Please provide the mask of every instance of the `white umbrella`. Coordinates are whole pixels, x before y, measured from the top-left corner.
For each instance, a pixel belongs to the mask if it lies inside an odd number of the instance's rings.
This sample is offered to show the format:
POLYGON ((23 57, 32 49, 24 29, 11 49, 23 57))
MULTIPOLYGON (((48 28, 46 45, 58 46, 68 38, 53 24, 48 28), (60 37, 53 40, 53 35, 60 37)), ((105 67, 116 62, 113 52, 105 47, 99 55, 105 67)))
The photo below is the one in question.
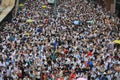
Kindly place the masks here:
POLYGON ((52 4, 56 1, 52 0, 46 0, 49 2, 47 3, 52 3, 52 4))

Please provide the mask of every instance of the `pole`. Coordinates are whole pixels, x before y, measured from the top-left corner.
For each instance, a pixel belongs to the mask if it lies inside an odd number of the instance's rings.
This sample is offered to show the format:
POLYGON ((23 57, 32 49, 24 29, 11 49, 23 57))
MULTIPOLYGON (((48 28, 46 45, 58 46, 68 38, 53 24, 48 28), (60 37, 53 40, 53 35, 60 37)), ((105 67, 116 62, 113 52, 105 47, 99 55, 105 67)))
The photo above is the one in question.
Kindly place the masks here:
POLYGON ((114 13, 116 13, 116 0, 114 0, 114 13))
POLYGON ((15 13, 15 18, 17 14, 17 11, 19 7, 18 4, 19 6, 19 0, 16 1, 15 13))
POLYGON ((54 1, 54 17, 56 18, 57 17, 56 6, 57 1, 55 0, 54 1))

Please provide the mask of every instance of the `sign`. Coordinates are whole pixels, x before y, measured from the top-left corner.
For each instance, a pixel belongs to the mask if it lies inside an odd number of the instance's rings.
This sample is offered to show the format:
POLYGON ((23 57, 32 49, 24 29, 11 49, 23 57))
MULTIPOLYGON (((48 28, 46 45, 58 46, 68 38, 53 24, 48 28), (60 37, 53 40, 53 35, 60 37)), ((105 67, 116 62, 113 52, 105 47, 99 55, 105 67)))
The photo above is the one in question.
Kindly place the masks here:
POLYGON ((48 2, 49 3, 54 4, 54 1, 56 0, 47 0, 48 2))

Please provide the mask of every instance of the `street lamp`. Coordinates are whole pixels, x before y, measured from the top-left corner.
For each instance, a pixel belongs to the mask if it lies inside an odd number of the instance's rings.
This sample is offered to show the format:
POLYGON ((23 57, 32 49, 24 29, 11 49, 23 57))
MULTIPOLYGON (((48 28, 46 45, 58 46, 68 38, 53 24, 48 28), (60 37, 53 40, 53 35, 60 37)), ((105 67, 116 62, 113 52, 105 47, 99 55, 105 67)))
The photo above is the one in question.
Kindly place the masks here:
POLYGON ((19 0, 16 0, 16 4, 15 11, 15 16, 16 18, 18 8, 19 2, 19 0))
POLYGON ((54 16, 56 19, 57 15, 56 6, 57 0, 54 0, 54 16))

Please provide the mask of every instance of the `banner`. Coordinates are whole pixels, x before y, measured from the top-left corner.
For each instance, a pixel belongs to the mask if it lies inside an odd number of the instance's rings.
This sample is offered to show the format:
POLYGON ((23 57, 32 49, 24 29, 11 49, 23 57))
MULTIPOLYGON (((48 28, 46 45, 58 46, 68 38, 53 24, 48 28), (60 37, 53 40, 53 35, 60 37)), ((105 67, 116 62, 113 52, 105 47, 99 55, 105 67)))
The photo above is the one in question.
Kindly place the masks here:
POLYGON ((53 4, 55 0, 46 0, 49 2, 47 3, 52 3, 53 4))

